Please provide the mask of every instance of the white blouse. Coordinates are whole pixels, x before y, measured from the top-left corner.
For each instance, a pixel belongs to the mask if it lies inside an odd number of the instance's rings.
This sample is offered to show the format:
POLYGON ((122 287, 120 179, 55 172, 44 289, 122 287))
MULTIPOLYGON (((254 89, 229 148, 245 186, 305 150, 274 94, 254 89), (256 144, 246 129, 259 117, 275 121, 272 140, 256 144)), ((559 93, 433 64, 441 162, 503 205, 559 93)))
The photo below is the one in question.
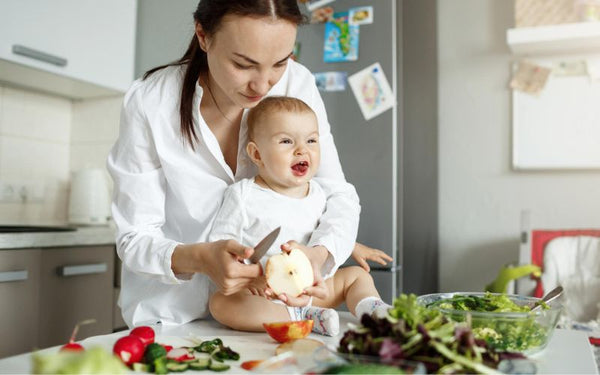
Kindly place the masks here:
MULTIPOLYGON (((114 181, 112 212, 117 228, 117 252, 123 263, 119 303, 125 321, 130 327, 159 322, 166 324, 181 324, 207 316, 209 291, 212 285, 207 275, 195 273, 191 278, 178 277, 171 271, 171 258, 177 244, 206 242, 225 190, 229 185, 244 178, 252 177, 258 172, 244 150, 247 141, 246 110, 243 116, 240 131, 236 174, 227 165, 217 140, 199 112, 203 90, 197 83, 193 101, 193 120, 198 140, 194 151, 184 141, 180 131, 179 101, 184 71, 183 66, 173 66, 157 71, 145 80, 136 80, 125 95, 120 124, 120 134, 108 157, 107 168, 114 181)), ((359 200, 354 187, 345 180, 331 133, 324 106, 312 75, 304 66, 290 60, 284 74, 268 95, 285 95, 302 99, 316 112, 319 123, 321 154, 321 164, 317 175, 327 197, 327 208, 308 245, 312 246, 321 245, 327 248, 337 268, 351 255, 357 233, 360 210, 359 200)))

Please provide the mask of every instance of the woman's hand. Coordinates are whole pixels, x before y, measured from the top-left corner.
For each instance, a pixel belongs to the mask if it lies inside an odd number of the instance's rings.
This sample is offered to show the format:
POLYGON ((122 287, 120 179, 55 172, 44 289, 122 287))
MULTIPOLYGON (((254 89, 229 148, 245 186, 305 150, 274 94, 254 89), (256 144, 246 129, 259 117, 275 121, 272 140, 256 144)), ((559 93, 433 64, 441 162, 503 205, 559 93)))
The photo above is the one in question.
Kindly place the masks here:
POLYGON ((364 269, 368 272, 370 272, 370 267, 367 262, 367 260, 374 261, 382 265, 387 265, 387 262, 393 261, 393 258, 392 258, 384 252, 380 250, 368 247, 360 243, 356 243, 352 253, 352 258, 364 269))
POLYGON ((254 250, 250 247, 244 246, 233 240, 223 240, 212 242, 177 246, 172 256, 172 269, 174 273, 192 273, 199 272, 207 275, 217 286, 220 291, 225 295, 230 295, 235 293, 248 287, 252 280, 261 275, 262 271, 258 264, 244 264, 243 260, 249 258, 252 254, 254 250))

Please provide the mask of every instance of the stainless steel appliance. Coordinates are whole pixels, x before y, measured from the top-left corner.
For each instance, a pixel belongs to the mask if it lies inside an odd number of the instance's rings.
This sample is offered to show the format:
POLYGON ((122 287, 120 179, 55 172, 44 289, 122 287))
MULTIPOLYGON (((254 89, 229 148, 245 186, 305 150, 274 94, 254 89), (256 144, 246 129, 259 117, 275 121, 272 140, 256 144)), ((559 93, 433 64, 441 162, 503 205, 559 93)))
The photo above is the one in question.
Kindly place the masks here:
MULTIPOLYGON (((399 206, 400 193, 399 134, 397 106, 366 122, 351 90, 348 85, 346 91, 334 92, 321 92, 346 178, 356 187, 361 200, 362 211, 358 236, 358 241, 372 247, 381 249, 394 258, 394 262, 386 267, 372 267, 371 273, 384 300, 389 302, 401 292, 400 281, 402 260, 399 206)), ((398 102, 397 77, 398 56, 396 40, 398 23, 395 0, 346 0, 331 2, 325 5, 333 7, 335 12, 343 12, 355 7, 373 6, 373 24, 360 25, 360 34, 358 60, 352 62, 324 63, 323 55, 325 24, 305 25, 299 28, 298 39, 300 46, 299 61, 313 72, 341 71, 351 75, 376 62, 380 63, 398 102)), ((300 8, 309 13, 302 4, 300 8)), ((355 264, 350 259, 346 264, 355 264)))

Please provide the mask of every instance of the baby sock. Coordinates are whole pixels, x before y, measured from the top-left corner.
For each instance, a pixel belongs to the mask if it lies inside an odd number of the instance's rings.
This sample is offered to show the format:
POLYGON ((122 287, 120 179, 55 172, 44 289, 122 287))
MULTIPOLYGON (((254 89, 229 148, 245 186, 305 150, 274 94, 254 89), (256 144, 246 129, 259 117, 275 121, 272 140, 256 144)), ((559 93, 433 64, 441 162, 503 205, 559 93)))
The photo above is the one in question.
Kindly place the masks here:
POLYGON ((309 306, 303 307, 288 307, 288 311, 293 321, 299 320, 310 319, 314 321, 313 332, 328 336, 336 336, 339 332, 339 315, 334 309, 309 306))
POLYGON ((387 304, 382 300, 378 297, 370 296, 372 297, 367 297, 358 302, 355 309, 355 316, 360 319, 365 313, 370 315, 374 313, 378 317, 382 317, 386 316, 388 308, 389 309, 393 307, 387 304))

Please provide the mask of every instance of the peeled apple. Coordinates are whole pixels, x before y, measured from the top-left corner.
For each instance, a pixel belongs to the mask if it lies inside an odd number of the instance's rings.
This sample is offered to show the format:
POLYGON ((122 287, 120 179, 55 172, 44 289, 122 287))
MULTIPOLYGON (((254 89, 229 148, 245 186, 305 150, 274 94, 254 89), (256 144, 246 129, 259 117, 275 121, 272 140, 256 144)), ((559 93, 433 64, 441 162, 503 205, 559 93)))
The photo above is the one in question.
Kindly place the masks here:
POLYGON ((304 289, 313 285, 314 281, 314 276, 312 266, 307 256, 300 249, 293 249, 288 253, 283 253, 272 256, 267 260, 265 273, 268 285, 277 295, 284 293, 289 296, 296 297, 300 295, 304 289))

